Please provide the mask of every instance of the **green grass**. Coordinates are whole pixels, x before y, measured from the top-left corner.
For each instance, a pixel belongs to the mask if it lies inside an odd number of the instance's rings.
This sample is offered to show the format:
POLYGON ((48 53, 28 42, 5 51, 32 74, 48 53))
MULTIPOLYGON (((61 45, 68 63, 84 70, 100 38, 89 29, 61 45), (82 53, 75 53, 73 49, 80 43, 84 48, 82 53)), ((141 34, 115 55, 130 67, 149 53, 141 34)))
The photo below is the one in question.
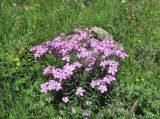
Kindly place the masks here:
POLYGON ((62 32, 69 32, 78 27, 85 27, 98 26, 103 28, 113 34, 115 40, 123 45, 126 51, 129 55, 129 57, 121 66, 117 77, 118 81, 109 95, 112 100, 109 105, 115 109, 112 113, 107 114, 111 117, 121 119, 125 119, 132 107, 135 101, 138 100, 138 104, 136 112, 129 118, 138 119, 156 119, 160 118, 160 41, 160 4, 159 0, 129 0, 125 3, 121 3, 121 0, 92 0, 87 4, 85 9, 82 10, 77 3, 72 0, 1 0, 0 3, 0 119, 55 119, 59 117, 57 110, 53 104, 52 105, 45 102, 44 96, 39 93, 39 85, 47 80, 42 74, 42 68, 46 66, 47 60, 36 61, 29 52, 29 48, 35 45, 51 39, 62 32), (123 114, 117 114, 122 102, 124 103, 125 107, 123 114), (16 66, 16 61, 13 61, 17 56, 20 60, 20 66, 16 66), (135 79, 140 79, 144 77, 144 81, 138 81, 135 79), (25 51, 20 52, 21 47, 23 47, 25 51))

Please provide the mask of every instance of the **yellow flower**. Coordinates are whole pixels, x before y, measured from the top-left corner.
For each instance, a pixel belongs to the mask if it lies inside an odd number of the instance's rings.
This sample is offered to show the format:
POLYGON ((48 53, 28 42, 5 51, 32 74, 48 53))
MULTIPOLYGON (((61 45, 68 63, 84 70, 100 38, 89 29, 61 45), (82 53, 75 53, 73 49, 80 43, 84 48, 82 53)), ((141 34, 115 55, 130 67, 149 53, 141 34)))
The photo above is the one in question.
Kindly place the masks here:
POLYGON ((19 55, 25 50, 22 45, 21 47, 20 45, 19 52, 18 50, 19 55))
POLYGON ((24 48, 22 47, 21 46, 20 51, 24 51, 24 48))
POLYGON ((139 80, 140 79, 136 79, 137 83, 139 80))
POLYGON ((143 41, 139 40, 137 41, 140 43, 143 41))
POLYGON ((59 119, 62 119, 61 115, 60 117, 59 115, 59 119))
POLYGON ((18 62, 15 64, 18 66, 20 66, 20 63, 18 62))
POLYGON ((13 59, 15 62, 19 62, 19 58, 18 57, 13 59))
POLYGON ((141 78, 141 81, 144 81, 144 78, 141 78))

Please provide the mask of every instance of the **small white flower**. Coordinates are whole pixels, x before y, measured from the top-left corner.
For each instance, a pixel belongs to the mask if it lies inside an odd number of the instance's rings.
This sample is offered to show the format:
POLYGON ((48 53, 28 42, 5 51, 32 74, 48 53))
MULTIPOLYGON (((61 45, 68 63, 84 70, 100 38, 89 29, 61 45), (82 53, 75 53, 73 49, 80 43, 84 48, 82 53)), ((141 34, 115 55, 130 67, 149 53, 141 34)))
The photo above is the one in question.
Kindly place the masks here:
POLYGON ((76 108, 74 107, 72 107, 71 111, 73 114, 76 113, 76 108))
POLYGON ((122 3, 126 3, 126 0, 122 0, 122 3))
POLYGON ((93 103, 90 101, 86 101, 86 105, 89 106, 93 103))

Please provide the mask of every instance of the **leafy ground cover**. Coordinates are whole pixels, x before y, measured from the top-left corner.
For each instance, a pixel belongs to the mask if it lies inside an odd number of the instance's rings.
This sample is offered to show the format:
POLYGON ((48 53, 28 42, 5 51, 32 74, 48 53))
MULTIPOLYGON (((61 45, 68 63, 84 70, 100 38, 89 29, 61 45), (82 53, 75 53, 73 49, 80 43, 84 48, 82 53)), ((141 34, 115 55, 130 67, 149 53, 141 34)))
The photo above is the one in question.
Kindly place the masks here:
MULTIPOLYGON (((110 32, 113 36, 116 42, 123 44, 125 50, 129 56, 129 58, 123 62, 117 75, 117 82, 112 89, 107 95, 107 102, 103 108, 98 110, 98 112, 93 117, 99 119, 107 118, 120 119, 130 118, 137 119, 158 119, 160 115, 160 66, 160 4, 159 0, 140 0, 142 1, 130 0, 123 1, 119 0, 91 0, 87 2, 83 1, 79 2, 78 0, 31 0, 1 0, 0 3, 0 118, 5 119, 17 119, 21 118, 28 119, 48 119, 69 118, 63 116, 57 108, 58 103, 53 103, 54 95, 42 95, 40 92, 40 84, 47 80, 45 76, 42 73, 42 69, 48 64, 53 64, 57 66, 62 65, 57 58, 53 56, 49 56, 40 60, 35 60, 29 50, 34 45, 42 43, 51 39, 62 32, 68 33, 79 27, 87 27, 98 26, 110 32), (84 3, 85 6, 82 10, 81 3, 84 3), (46 96, 48 96, 48 100, 46 102, 46 96)), ((79 119, 78 114, 71 118, 79 119)), ((71 111, 71 108, 66 108, 66 110, 71 111)))

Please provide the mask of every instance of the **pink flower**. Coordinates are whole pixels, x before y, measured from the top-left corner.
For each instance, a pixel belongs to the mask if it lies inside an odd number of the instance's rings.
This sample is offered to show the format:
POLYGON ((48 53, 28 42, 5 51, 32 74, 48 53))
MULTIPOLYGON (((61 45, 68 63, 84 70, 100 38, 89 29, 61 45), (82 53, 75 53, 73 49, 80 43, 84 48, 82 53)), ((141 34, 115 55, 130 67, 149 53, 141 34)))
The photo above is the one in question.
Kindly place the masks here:
POLYGON ((101 93, 107 92, 107 86, 105 85, 100 85, 98 88, 99 91, 101 91, 101 93))
POLYGON ((52 70, 52 68, 53 67, 49 66, 45 68, 43 72, 44 75, 50 74, 52 70))
POLYGON ((82 87, 78 87, 76 91, 76 95, 79 96, 83 96, 85 91, 82 87))
POLYGON ((63 59, 61 60, 69 62, 70 60, 70 56, 65 56, 61 58, 63 59))
POLYGON ((41 91, 42 93, 46 93, 48 90, 47 85, 48 87, 48 82, 47 82, 43 84, 41 84, 40 88, 41 86, 41 91))
POLYGON ((103 83, 101 79, 97 79, 99 80, 92 80, 92 82, 90 84, 91 87, 94 88, 98 86, 102 83, 103 83))
POLYGON ((87 72, 90 72, 93 68, 92 67, 89 67, 85 68, 86 73, 87 72))
POLYGON ((103 77, 103 82, 106 83, 110 84, 112 82, 116 80, 115 77, 109 75, 105 75, 107 76, 103 77))
POLYGON ((48 48, 43 46, 44 45, 38 45, 40 46, 35 46, 30 49, 31 53, 32 51, 36 53, 34 53, 35 58, 39 58, 40 57, 48 51, 48 48))
POLYGON ((64 103, 68 103, 69 101, 68 97, 63 97, 62 100, 64 103))
POLYGON ((41 84, 41 92, 45 92, 44 93, 48 91, 58 91, 62 89, 61 85, 62 84, 54 80, 50 80, 50 81, 43 84, 41 84))
POLYGON ((81 66, 83 65, 79 62, 75 62, 73 65, 79 68, 83 67, 81 66))

